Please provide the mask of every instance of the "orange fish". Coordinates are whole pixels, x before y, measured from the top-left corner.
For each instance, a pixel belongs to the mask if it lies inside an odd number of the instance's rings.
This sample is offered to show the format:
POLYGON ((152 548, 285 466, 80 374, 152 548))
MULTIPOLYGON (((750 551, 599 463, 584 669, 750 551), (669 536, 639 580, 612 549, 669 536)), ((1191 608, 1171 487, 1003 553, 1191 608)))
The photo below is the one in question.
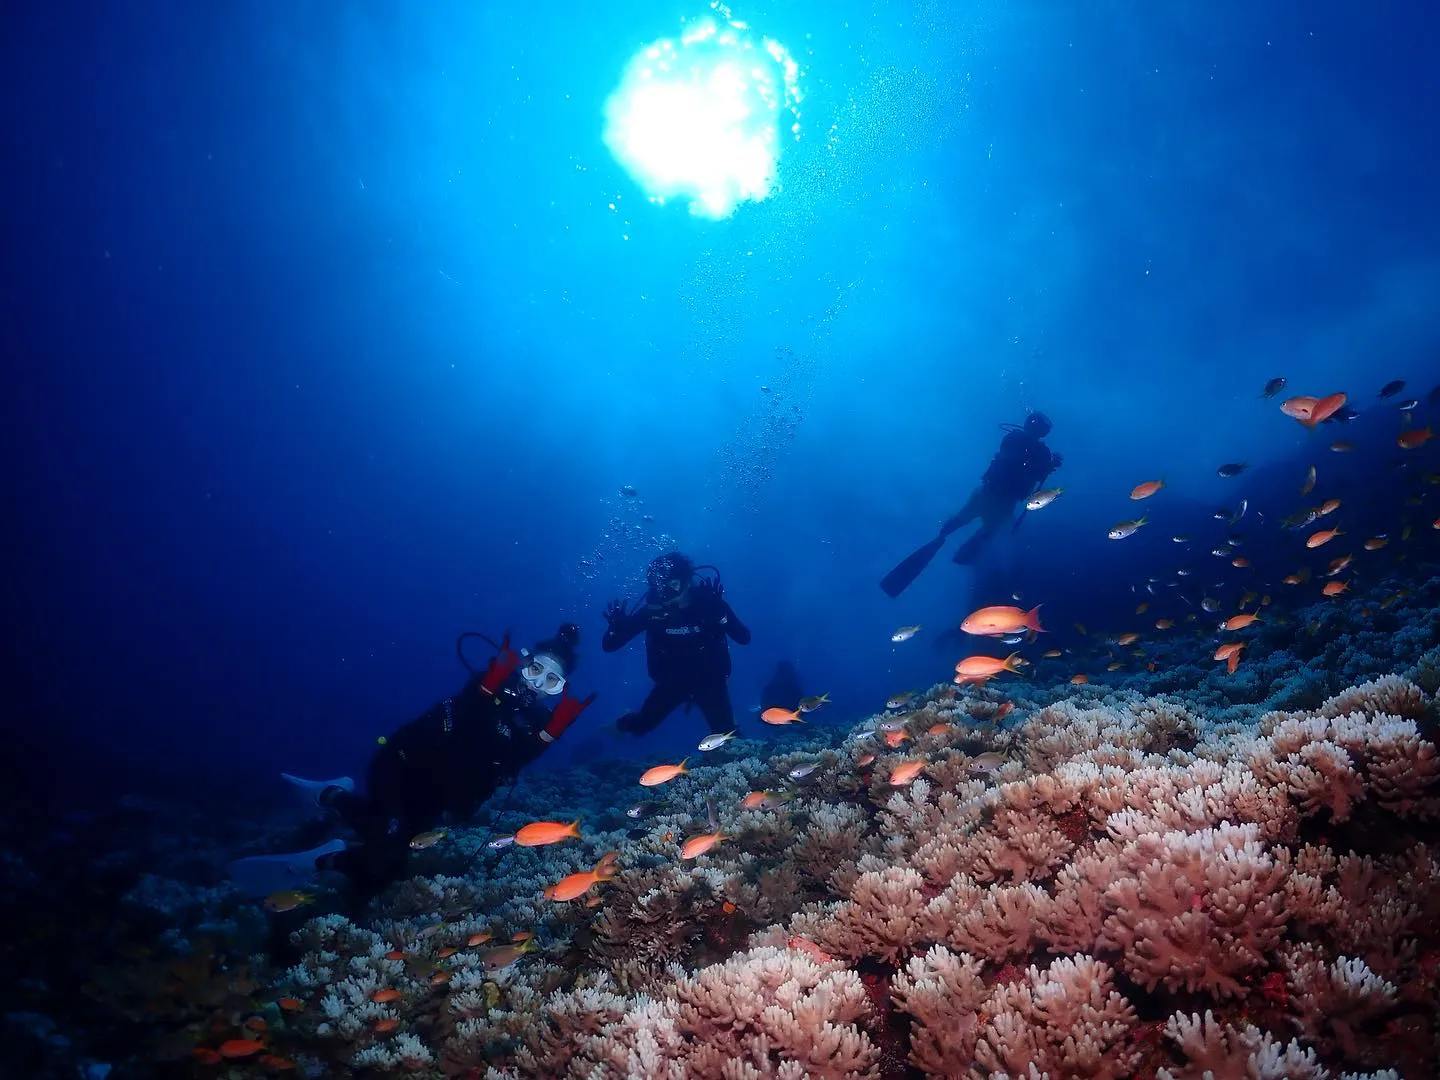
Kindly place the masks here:
POLYGON ((1381 536, 1377 536, 1366 540, 1363 545, 1364 549, 1370 551, 1378 550, 1384 547, 1388 542, 1388 538, 1381 536))
POLYGON ((535 935, 533 931, 518 931, 512 934, 511 940, 514 942, 521 942, 533 939, 535 935))
POLYGON ((1126 632, 1115 639, 1116 644, 1122 646, 1127 646, 1133 644, 1139 640, 1140 635, 1135 632, 1126 632))
POLYGON ((1088 684, 1088 675, 1082 674, 1076 674, 1071 677, 1069 681, 1071 684, 1078 685, 1088 684))
POLYGON ((1167 630, 1173 628, 1174 624, 1173 620, 1164 618, 1156 620, 1155 627, 1158 630, 1167 630))
POLYGON ((567 825, 559 822, 546 821, 530 823, 517 830, 514 836, 514 842, 521 846, 541 846, 556 843, 569 838, 580 838, 579 818, 567 825))
POLYGON ((822 963, 833 961, 835 958, 808 939, 800 936, 792 936, 787 939, 787 946, 791 949, 805 953, 815 960, 822 963))
POLYGON ((1299 396, 1288 399, 1281 403, 1280 408, 1283 413, 1310 428, 1314 428, 1345 405, 1347 398, 1344 393, 1335 393, 1322 398, 1310 396, 1299 396))
POLYGON ((1397 445, 1404 449, 1414 449, 1426 444, 1435 434, 1428 425, 1421 429, 1414 429, 1403 432, 1397 437, 1397 445))
POLYGON ((289 1012, 298 1012, 304 1010, 304 1003, 299 999, 292 997, 282 997, 275 1002, 281 1010, 289 1012))
POLYGON ((406 959, 407 955, 404 951, 398 949, 391 950, 384 954, 384 958, 394 961, 402 961, 406 959))
POLYGON ((270 1069, 280 1071, 288 1070, 296 1068, 295 1063, 289 1059, 270 1054, 265 1054, 258 1058, 258 1063, 264 1067, 270 1069))
POLYGON ((1226 661, 1227 672, 1232 674, 1237 670, 1241 652, 1245 647, 1244 643, 1236 642, 1223 645, 1216 651, 1214 659, 1226 661))
POLYGON ((884 740, 887 746, 892 749, 896 748, 911 738, 909 732, 903 729, 886 732, 884 734, 884 740))
POLYGON ((263 1033, 267 1031, 268 1025, 264 1018, 258 1015, 247 1018, 243 1025, 245 1029, 249 1030, 256 1033, 263 1033))
POLYGON ((1229 631, 1237 631, 1247 627, 1258 620, 1259 616, 1254 614, 1242 614, 1233 616, 1225 621, 1222 625, 1222 629, 1229 631))
POLYGON ((1332 560, 1324 576, 1333 577, 1342 572, 1350 566, 1353 560, 1353 555, 1348 554, 1332 560))
POLYGON ((1150 605, 1148 601, 1144 601, 1137 605, 1134 613, 1138 615, 1143 614, 1149 609, 1150 605))
POLYGON ((1239 568, 1247 568, 1250 564, 1248 558, 1244 556, 1237 556, 1231 560, 1232 566, 1239 568))
POLYGON ((431 985, 436 986, 447 984, 450 979, 450 973, 446 971, 436 971, 430 977, 429 981, 431 985))
POLYGON ((1327 582, 1322 589, 1322 593, 1327 597, 1334 597, 1343 593, 1348 590, 1348 582, 1337 580, 1335 581, 1327 582))
POLYGON ((682 846, 680 856, 681 860, 686 860, 698 857, 708 851, 721 841, 727 838, 719 831, 711 833, 697 835, 687 839, 682 846))
POLYGON ((1342 440, 1338 440, 1330 443, 1330 448, 1333 452, 1342 453, 1346 453, 1353 452, 1355 448, 1354 444, 1348 441, 1342 440))
POLYGON ((482 931, 471 934, 466 943, 467 947, 472 948, 483 944, 491 939, 493 935, 488 931, 482 931))
POLYGON ((965 618, 961 625, 962 631, 976 636, 1002 636, 1023 630, 1033 633, 1045 632, 1039 622, 1038 613, 1040 605, 1027 612, 1015 606, 992 606, 979 609, 965 618))
POLYGON ((456 954, 458 950, 457 948, 450 946, 446 946, 437 951, 437 957, 441 959, 445 959, 456 954))
POLYGON ((195 1047, 191 1052, 192 1058, 198 1063, 202 1065, 212 1065, 219 1064, 222 1060, 221 1055, 212 1048, 204 1047, 195 1047))
POLYGON ((1343 534, 1338 528, 1327 530, 1322 530, 1312 534, 1306 541, 1306 547, 1312 549, 1318 547, 1343 534))
POLYGON ((657 786, 674 779, 688 772, 686 765, 688 758, 684 758, 679 764, 654 766, 640 776, 639 783, 643 786, 657 786))
POLYGON ((740 800, 740 807, 747 810, 774 809, 780 805, 780 799, 769 791, 751 791, 740 800))
POLYGON ((1124 667, 1124 661, 1111 661, 1107 666, 1107 671, 1112 672, 1117 671, 1124 667))
POLYGON ((218 1053, 221 1058, 232 1059, 249 1057, 261 1052, 265 1048, 265 1044, 259 1040, 249 1039, 232 1039, 224 1042, 218 1047, 218 1053))
POLYGON ((1131 500, 1141 500, 1152 496, 1164 487, 1164 480, 1154 480, 1138 484, 1132 489, 1129 496, 1131 500))
POLYGON ((376 1020, 373 1030, 378 1034, 387 1034, 396 1030, 400 1027, 400 1019, 392 1017, 385 1017, 376 1020))
POLYGON ((968 657, 956 664, 955 670, 957 674, 970 678, 988 678, 1003 672, 1019 674, 1019 668, 1027 664, 1017 651, 1002 659, 979 655, 968 657))
POLYGON ((762 721, 768 724, 777 725, 784 725, 792 723, 804 723, 800 709, 786 709, 777 705, 764 710, 761 714, 762 721))
POLYGON ((862 755, 857 758, 855 763, 858 768, 865 768, 873 764, 876 758, 875 754, 873 752, 862 755))
POLYGON ((938 722, 927 729, 927 734, 934 736, 937 735, 944 735, 950 731, 950 725, 944 722, 938 722))
POLYGON ((737 910, 737 906, 733 902, 726 900, 728 901, 723 902, 721 906, 722 910, 725 914, 732 914, 737 910))
POLYGON ((1337 498, 1332 498, 1325 501, 1317 510, 1317 516, 1326 516, 1333 512, 1342 505, 1342 501, 1337 498))
POLYGON ((1041 656, 1048 659, 1059 658, 1062 654, 1062 650, 1058 649, 1052 649, 1045 651, 1041 656))
POLYGON ((392 988, 385 988, 374 991, 370 997, 371 1001, 377 1004, 386 1004, 400 999, 402 995, 399 990, 392 988))
POLYGON ((888 782, 893 786, 901 786, 911 783, 921 772, 927 763, 923 760, 910 760, 897 765, 891 772, 888 782))
POLYGON ((612 851, 603 856, 592 870, 579 872, 567 876, 556 883, 544 889, 542 895, 547 899, 558 902, 566 902, 580 897, 596 884, 614 877, 617 871, 615 864, 619 853, 612 851))
POLYGON ((1014 703, 1008 701, 1001 704, 990 719, 993 722, 997 722, 1010 714, 1014 708, 1014 703))

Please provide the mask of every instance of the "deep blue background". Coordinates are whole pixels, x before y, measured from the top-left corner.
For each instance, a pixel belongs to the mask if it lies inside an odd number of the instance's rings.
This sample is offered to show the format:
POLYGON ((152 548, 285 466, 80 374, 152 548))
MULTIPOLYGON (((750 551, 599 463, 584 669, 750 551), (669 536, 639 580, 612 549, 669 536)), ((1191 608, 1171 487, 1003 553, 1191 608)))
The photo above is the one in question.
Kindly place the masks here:
MULTIPOLYGON (((601 657, 602 605, 636 586, 646 559, 672 543, 719 567, 755 644, 736 653, 735 700, 743 711, 778 658, 791 656, 838 721, 865 715, 890 692, 943 678, 955 656, 886 640, 902 622, 938 628, 1016 588, 1061 622, 1117 616, 1148 569, 1175 566, 1170 532, 1205 534, 1210 510, 1243 494, 1283 517, 1307 462, 1321 462, 1321 494, 1369 495, 1373 529, 1397 523, 1414 479, 1398 471, 1397 418, 1373 393, 1396 376, 1422 396, 1440 377, 1433 51, 1440 15, 1416 5, 1206 2, 1153 6, 1025 3, 753 6, 734 13, 789 45, 807 66, 803 138, 781 159, 782 192, 719 223, 648 205, 600 142, 600 107, 630 52, 696 13, 688 5, 228 4, 7 5, 1 59, 5 482, 12 544, 5 582, 9 764, 29 767, 56 748, 146 779, 272 776, 275 769, 361 771, 373 739, 460 685, 452 638, 464 628, 536 637, 573 618, 586 632, 577 686, 603 695, 566 743, 585 744, 647 689, 641 648, 601 657), (1000 434, 1030 406, 1051 414, 1067 493, 996 554, 980 590, 944 556, 899 603, 886 600, 874 582, 965 498, 1000 434), (1257 396, 1280 373, 1302 394, 1344 389, 1366 410, 1361 453, 1341 458, 1257 396), (1163 474, 1170 486, 1150 528, 1120 551, 1102 539, 1134 483, 1163 474), (1230 459, 1276 468, 1227 483, 1213 469, 1230 459)), ((638 753, 654 759, 693 745, 701 721, 677 717, 638 753)), ((1277 546, 1270 580, 1295 562, 1277 546)))

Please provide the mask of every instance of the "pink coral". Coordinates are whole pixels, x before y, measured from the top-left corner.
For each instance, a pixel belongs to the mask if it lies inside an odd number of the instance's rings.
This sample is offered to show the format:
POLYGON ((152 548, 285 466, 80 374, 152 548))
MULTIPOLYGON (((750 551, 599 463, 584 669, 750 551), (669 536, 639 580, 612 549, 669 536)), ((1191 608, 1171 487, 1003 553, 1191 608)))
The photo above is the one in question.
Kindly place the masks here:
POLYGON ((1172 832, 1157 836, 1141 836, 1127 846, 1103 900, 1108 913, 1096 948, 1117 951, 1126 974, 1148 988, 1204 990, 1222 998, 1245 994, 1240 978, 1266 964, 1266 956, 1278 945, 1287 923, 1285 883, 1291 869, 1288 858, 1274 856, 1259 844, 1255 825, 1225 825, 1191 834, 1172 832))

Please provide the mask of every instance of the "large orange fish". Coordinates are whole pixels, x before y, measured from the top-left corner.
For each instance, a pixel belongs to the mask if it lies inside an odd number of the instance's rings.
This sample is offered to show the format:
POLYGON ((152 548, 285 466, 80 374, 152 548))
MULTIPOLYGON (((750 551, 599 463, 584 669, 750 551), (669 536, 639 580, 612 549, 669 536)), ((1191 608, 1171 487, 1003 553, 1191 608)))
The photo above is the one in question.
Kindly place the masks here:
POLYGON ((1414 449, 1423 445, 1433 437, 1434 433, 1430 427, 1418 428, 1403 432, 1397 437, 1397 444, 1400 448, 1409 449, 1414 449))
POLYGON ((1334 414, 1346 404, 1347 396, 1343 393, 1335 393, 1322 398, 1310 396, 1299 396, 1286 399, 1280 406, 1282 412, 1308 427, 1313 428, 1334 414))
POLYGON ((558 902, 570 901, 582 896, 597 884, 613 877, 617 871, 615 864, 619 853, 612 851, 603 856, 592 870, 579 872, 567 876, 543 890, 543 896, 547 899, 558 902))
POLYGON ((956 664, 955 669, 956 673, 971 679, 980 678, 988 678, 1003 672, 1019 674, 1019 668, 1026 663, 1017 651, 1002 659, 978 655, 965 658, 956 664))
POLYGON ((697 835, 687 839, 681 847, 680 858, 684 860, 695 858, 708 851, 721 841, 726 838, 720 831, 697 835))
POLYGON ((893 786, 901 786, 911 783, 927 765, 925 760, 910 760, 897 765, 892 771, 889 777, 889 783, 893 786))
POLYGON ((265 1044, 259 1040, 249 1039, 231 1039, 222 1043, 217 1050, 221 1058, 232 1059, 248 1057, 258 1053, 265 1049, 265 1044))
POLYGON ((521 846, 541 846, 556 843, 569 838, 580 838, 579 818, 569 824, 547 821, 530 823, 519 829, 514 835, 514 842, 521 846))
POLYGON ((961 631, 978 636, 1002 636, 1024 630, 1034 633, 1045 632, 1039 622, 1038 613, 1040 605, 1027 612, 1016 606, 992 606, 979 609, 965 618, 961 625, 961 631))
POLYGON ((801 712, 798 708, 793 710, 777 706, 773 706, 761 712, 761 718, 764 723, 775 725, 781 725, 804 722, 801 712))
POLYGON ((660 765, 650 768, 640 777, 639 782, 642 786, 658 786, 688 772, 686 765, 688 758, 684 758, 680 763, 671 765, 660 765))
POLYGON ((1154 495, 1164 486, 1164 480, 1152 480, 1136 485, 1130 492, 1130 499, 1138 501, 1154 495))

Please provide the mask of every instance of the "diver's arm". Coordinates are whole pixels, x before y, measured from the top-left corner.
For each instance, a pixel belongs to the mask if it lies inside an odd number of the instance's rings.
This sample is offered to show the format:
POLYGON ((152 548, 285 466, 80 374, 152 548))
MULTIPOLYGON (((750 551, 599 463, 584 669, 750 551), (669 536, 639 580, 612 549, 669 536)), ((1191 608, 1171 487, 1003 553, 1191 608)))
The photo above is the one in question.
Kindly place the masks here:
POLYGON ((722 623, 728 636, 739 645, 748 645, 751 639, 751 632, 737 617, 728 603, 722 600, 722 623))
POLYGON ((649 620, 649 611, 643 605, 633 612, 626 610, 621 602, 617 601, 607 609, 606 615, 609 625, 601 641, 602 651, 608 653, 617 651, 627 645, 645 629, 649 620))

